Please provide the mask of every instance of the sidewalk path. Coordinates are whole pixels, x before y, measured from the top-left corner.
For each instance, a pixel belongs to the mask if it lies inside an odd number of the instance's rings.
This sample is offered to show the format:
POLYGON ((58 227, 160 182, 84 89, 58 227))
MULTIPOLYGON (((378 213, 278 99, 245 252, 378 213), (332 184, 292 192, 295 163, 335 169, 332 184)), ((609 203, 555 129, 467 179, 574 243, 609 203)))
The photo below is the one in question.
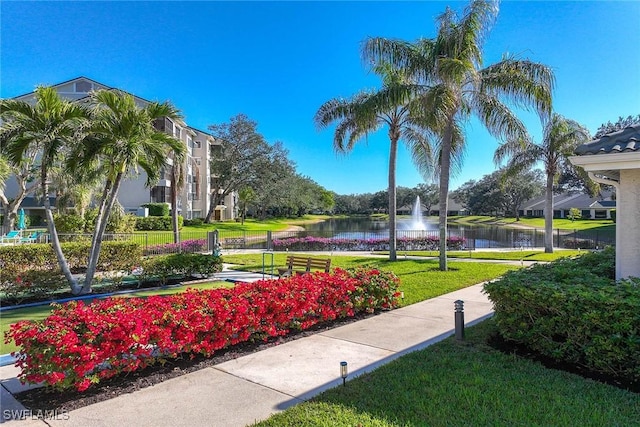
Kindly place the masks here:
MULTIPOLYGON (((266 418, 273 414, 310 398, 327 389, 340 385, 339 366, 341 361, 348 361, 349 379, 370 371, 402 355, 428 346, 453 334, 454 320, 454 301, 459 299, 465 301, 465 318, 467 326, 492 315, 492 304, 482 292, 482 285, 478 284, 461 290, 306 337, 175 378, 153 386, 63 414, 57 414, 59 419, 8 421, 8 425, 25 426, 164 426, 202 426, 241 427, 266 418)), ((11 366, 0 368, 3 409, 19 409, 20 405, 8 391, 17 392, 19 384, 15 378, 17 370, 11 366)))

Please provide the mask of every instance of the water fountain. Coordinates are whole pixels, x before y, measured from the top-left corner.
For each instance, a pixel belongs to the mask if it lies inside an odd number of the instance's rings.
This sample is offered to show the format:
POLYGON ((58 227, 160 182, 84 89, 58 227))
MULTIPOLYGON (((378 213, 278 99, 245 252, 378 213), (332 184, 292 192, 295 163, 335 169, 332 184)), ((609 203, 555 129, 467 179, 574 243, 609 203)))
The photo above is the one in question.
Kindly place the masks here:
POLYGON ((426 226, 423 220, 422 210, 420 198, 421 197, 417 196, 412 211, 412 221, 410 227, 411 230, 426 230, 426 226))

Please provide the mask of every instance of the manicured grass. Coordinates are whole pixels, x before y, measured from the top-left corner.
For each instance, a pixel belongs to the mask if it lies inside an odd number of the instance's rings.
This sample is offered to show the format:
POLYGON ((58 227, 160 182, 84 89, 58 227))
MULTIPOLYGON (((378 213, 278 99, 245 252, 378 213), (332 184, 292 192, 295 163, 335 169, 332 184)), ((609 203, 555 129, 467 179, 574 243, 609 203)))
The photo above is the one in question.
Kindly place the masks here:
MULTIPOLYGON (((51 312, 51 305, 41 305, 43 306, 32 307, 3 311, 0 317, 0 335, 2 343, 0 345, 0 354, 5 354, 17 350, 16 345, 12 342, 8 344, 4 344, 4 333, 9 330, 11 324, 15 323, 22 320, 41 320, 47 317, 51 312)), ((118 297, 145 297, 153 295, 168 295, 183 292, 187 289, 185 286, 162 289, 139 291, 115 296, 118 297)), ((201 289, 207 289, 234 286, 231 283, 222 281, 190 285, 188 288, 201 289)), ((92 299, 85 299, 84 302, 87 303, 92 299)))
MULTIPOLYGON (((331 256, 332 266, 345 268, 361 266, 378 268, 394 272, 401 280, 400 290, 404 292, 404 305, 411 304, 485 281, 494 279, 502 275, 507 271, 519 267, 506 265, 486 263, 454 262, 449 263, 449 271, 441 272, 438 268, 438 261, 427 259, 423 260, 403 259, 393 262, 381 258, 344 256, 331 256)), ((239 264, 241 270, 262 272, 262 254, 239 254, 237 255, 222 255, 225 263, 239 264)), ((274 270, 277 274, 277 267, 285 267, 287 253, 274 253, 274 270)), ((270 256, 265 258, 269 263, 265 271, 270 274, 270 256)), ((318 254, 318 258, 326 258, 318 254)))
MULTIPOLYGON (((576 250, 557 250, 550 254, 539 251, 528 251, 523 251, 452 251, 447 253, 447 258, 464 258, 490 260, 535 261, 542 261, 544 262, 553 261, 560 258, 575 256, 585 252, 576 250)), ((401 257, 405 255, 412 256, 439 257, 439 251, 399 251, 397 256, 401 257)))
POLYGON ((512 426, 637 426, 640 419, 640 395, 625 391, 571 374, 546 368, 539 363, 498 352, 485 344, 488 337, 494 330, 493 322, 489 320, 466 330, 467 339, 461 343, 451 338, 422 350, 404 356, 374 371, 347 382, 346 386, 328 390, 310 401, 297 405, 256 425, 258 426, 390 426, 512 426))
POLYGON ((251 218, 247 219, 244 223, 232 221, 216 222, 209 224, 204 224, 197 226, 184 226, 182 230, 188 232, 202 231, 203 232, 216 230, 225 231, 281 231, 286 229, 293 225, 299 225, 320 222, 332 217, 324 215, 305 215, 298 218, 275 218, 267 219, 262 221, 251 218))
MULTIPOLYGON (((525 226, 540 229, 544 229, 544 218, 521 218, 520 221, 516 221, 515 218, 501 218, 486 216, 456 216, 449 219, 457 223, 473 225, 502 225, 506 226, 515 225, 525 226)), ((553 228, 556 229, 571 231, 576 230, 580 231, 587 230, 597 230, 603 232, 613 232, 615 235, 615 224, 610 220, 584 219, 573 221, 566 219, 553 219, 553 228)))

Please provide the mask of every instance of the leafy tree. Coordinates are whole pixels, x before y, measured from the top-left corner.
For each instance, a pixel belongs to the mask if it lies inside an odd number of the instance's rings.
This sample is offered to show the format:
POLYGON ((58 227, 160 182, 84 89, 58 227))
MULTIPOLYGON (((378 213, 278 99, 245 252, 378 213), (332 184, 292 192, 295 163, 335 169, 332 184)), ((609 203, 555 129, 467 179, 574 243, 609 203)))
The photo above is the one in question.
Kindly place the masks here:
POLYGON ((518 222, 520 219, 520 210, 524 202, 540 195, 544 192, 544 183, 542 170, 537 169, 520 172, 519 174, 509 176, 504 179, 504 170, 497 171, 495 174, 500 175, 500 185, 503 196, 503 205, 506 213, 514 216, 518 222))
POLYGON ((352 150, 356 143, 369 134, 378 131, 382 126, 387 126, 390 144, 389 155, 388 182, 389 244, 390 251, 389 260, 393 261, 397 259, 396 246, 396 162, 398 141, 403 140, 410 148, 418 165, 424 162, 423 157, 429 157, 430 147, 425 135, 427 128, 415 99, 416 88, 401 68, 392 68, 386 60, 376 60, 373 69, 382 78, 383 86, 377 91, 361 92, 348 99, 336 98, 329 100, 320 107, 315 116, 315 122, 318 128, 325 128, 333 123, 337 123, 334 134, 334 150, 340 153, 346 153, 352 150))
POLYGON ((593 139, 597 139, 601 137, 606 134, 620 130, 632 125, 640 123, 640 114, 639 114, 635 116, 629 115, 627 118, 619 117, 617 122, 613 123, 609 122, 601 125, 598 129, 593 139))
POLYGON ((91 94, 91 127, 89 135, 84 140, 77 157, 77 161, 69 165, 73 171, 98 162, 106 177, 95 221, 95 226, 84 285, 82 289, 83 293, 91 292, 91 285, 95 274, 103 237, 123 179, 129 175, 135 173, 141 168, 147 174, 147 186, 153 186, 159 178, 161 169, 166 165, 166 160, 173 152, 179 157, 186 149, 184 144, 172 136, 158 130, 153 126, 156 119, 167 118, 175 121, 180 118, 179 112, 169 103, 150 103, 143 107, 138 106, 133 96, 124 92, 101 90, 91 94))
MULTIPOLYGON (((33 150, 27 150, 21 164, 17 165, 10 163, 5 156, 0 155, 0 200, 3 206, 3 227, 7 230, 13 229, 17 220, 19 208, 26 197, 37 189, 39 183, 36 179, 35 175, 36 169, 36 152, 33 150), (18 190, 16 196, 10 200, 5 193, 5 187, 6 181, 12 176, 15 178, 18 190)), ((0 140, 4 139, 4 134, 9 131, 11 125, 8 123, 0 129, 0 140)))
POLYGON ((569 212, 568 217, 571 221, 573 221, 577 219, 581 219, 582 216, 581 211, 580 209, 576 208, 570 208, 569 212))
POLYGON ((542 117, 551 111, 551 93, 554 81, 551 69, 541 64, 505 55, 501 61, 483 68, 483 42, 497 16, 498 10, 497 1, 472 0, 461 17, 448 7, 437 19, 438 31, 436 38, 418 40, 414 43, 377 37, 368 39, 365 43, 363 51, 365 60, 386 61, 399 68, 422 84, 424 89, 420 97, 431 130, 437 133, 438 139, 431 142, 439 148, 431 151, 437 155, 431 167, 439 174, 440 202, 441 206, 439 222, 440 240, 440 270, 447 270, 446 246, 449 181, 452 168, 452 159, 461 154, 465 146, 464 125, 474 114, 493 136, 505 138, 525 137, 526 128, 506 104, 526 108, 533 106, 542 117))
POLYGON ((230 119, 229 123, 216 124, 208 127, 220 145, 212 146, 212 154, 210 163, 211 175, 210 207, 204 222, 212 222, 215 208, 223 201, 226 196, 237 190, 248 186, 256 189, 255 184, 260 175, 264 170, 261 166, 266 164, 271 148, 262 135, 257 132, 257 123, 243 114, 239 114, 230 119))
POLYGON ((238 197, 240 204, 242 223, 243 225, 246 218, 247 209, 248 205, 254 201, 256 197, 255 191, 250 187, 244 187, 238 191, 238 197))
POLYGON ((40 86, 35 90, 35 105, 20 100, 2 100, 0 106, 3 122, 0 140, 0 148, 15 168, 28 167, 34 153, 40 153, 38 169, 40 191, 43 197, 47 226, 51 243, 61 269, 69 283, 74 294, 81 292, 81 287, 71 273, 65 257, 61 249, 49 198, 50 171, 63 160, 63 156, 67 153, 66 148, 78 139, 87 122, 88 114, 84 107, 61 99, 53 88, 40 86))
POLYGON ((533 166, 538 162, 543 162, 546 178, 545 192, 546 196, 545 207, 545 253, 553 253, 553 188, 559 174, 562 161, 572 154, 577 146, 589 140, 589 132, 577 122, 565 118, 555 112, 544 127, 543 140, 537 145, 530 137, 522 138, 510 138, 496 150, 494 157, 495 162, 499 163, 508 158, 507 169, 507 176, 513 176, 533 166))

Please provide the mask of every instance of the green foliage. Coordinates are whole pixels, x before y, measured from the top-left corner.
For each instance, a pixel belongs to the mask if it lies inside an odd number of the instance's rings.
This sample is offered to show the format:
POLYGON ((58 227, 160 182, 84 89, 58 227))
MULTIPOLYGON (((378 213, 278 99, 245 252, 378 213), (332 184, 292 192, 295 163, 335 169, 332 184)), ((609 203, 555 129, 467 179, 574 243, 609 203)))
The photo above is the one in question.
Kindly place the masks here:
MULTIPOLYGON (((7 298, 11 297, 16 298, 19 294, 24 298, 32 296, 38 297, 49 294, 54 290, 59 289, 59 284, 64 283, 54 252, 49 244, 33 244, 0 247, 0 291, 4 292, 7 298)), ((125 241, 107 241, 103 243, 97 267, 99 271, 129 271, 133 265, 139 264, 142 259, 142 247, 135 242, 125 241)), ((60 244, 72 271, 83 271, 87 266, 90 242, 86 241, 68 242, 60 244)))
POLYGON ((78 215, 74 214, 54 214, 54 220, 56 231, 60 234, 80 234, 85 232, 86 220, 82 217, 78 215))
POLYGON ((147 203, 140 206, 145 207, 149 209, 149 215, 155 217, 160 217, 169 216, 169 206, 165 203, 147 203))
POLYGON ((158 279, 164 285, 170 277, 176 276, 183 277, 188 277, 198 275, 202 277, 207 277, 222 270, 222 258, 219 256, 215 256, 199 254, 192 254, 183 253, 163 256, 158 256, 146 259, 141 265, 142 269, 139 275, 139 280, 143 281, 147 280, 158 279))
POLYGON ((616 209, 611 209, 610 214, 611 218, 614 223, 616 222, 616 209))
MULTIPOLYGON (((145 218, 143 217, 137 217, 135 226, 136 230, 147 231, 151 230, 158 231, 172 231, 172 218, 169 216, 150 216, 145 218)), ((184 220, 182 216, 178 216, 178 226, 180 230, 183 226, 184 220)))
POLYGON ((183 222, 184 226, 200 226, 204 224, 204 220, 201 218, 195 218, 190 220, 188 219, 184 219, 183 222))
POLYGON ((616 282, 614 268, 615 253, 611 248, 599 253, 590 253, 574 259, 564 259, 545 265, 537 265, 529 269, 511 272, 498 281, 486 284, 485 289, 495 306, 495 321, 502 337, 523 344, 529 348, 553 359, 583 366, 594 371, 640 381, 640 314, 640 278, 616 282))
POLYGON ((570 208, 569 212, 568 217, 571 221, 573 221, 577 219, 581 219, 582 218, 582 214, 580 209, 576 208, 570 208))

